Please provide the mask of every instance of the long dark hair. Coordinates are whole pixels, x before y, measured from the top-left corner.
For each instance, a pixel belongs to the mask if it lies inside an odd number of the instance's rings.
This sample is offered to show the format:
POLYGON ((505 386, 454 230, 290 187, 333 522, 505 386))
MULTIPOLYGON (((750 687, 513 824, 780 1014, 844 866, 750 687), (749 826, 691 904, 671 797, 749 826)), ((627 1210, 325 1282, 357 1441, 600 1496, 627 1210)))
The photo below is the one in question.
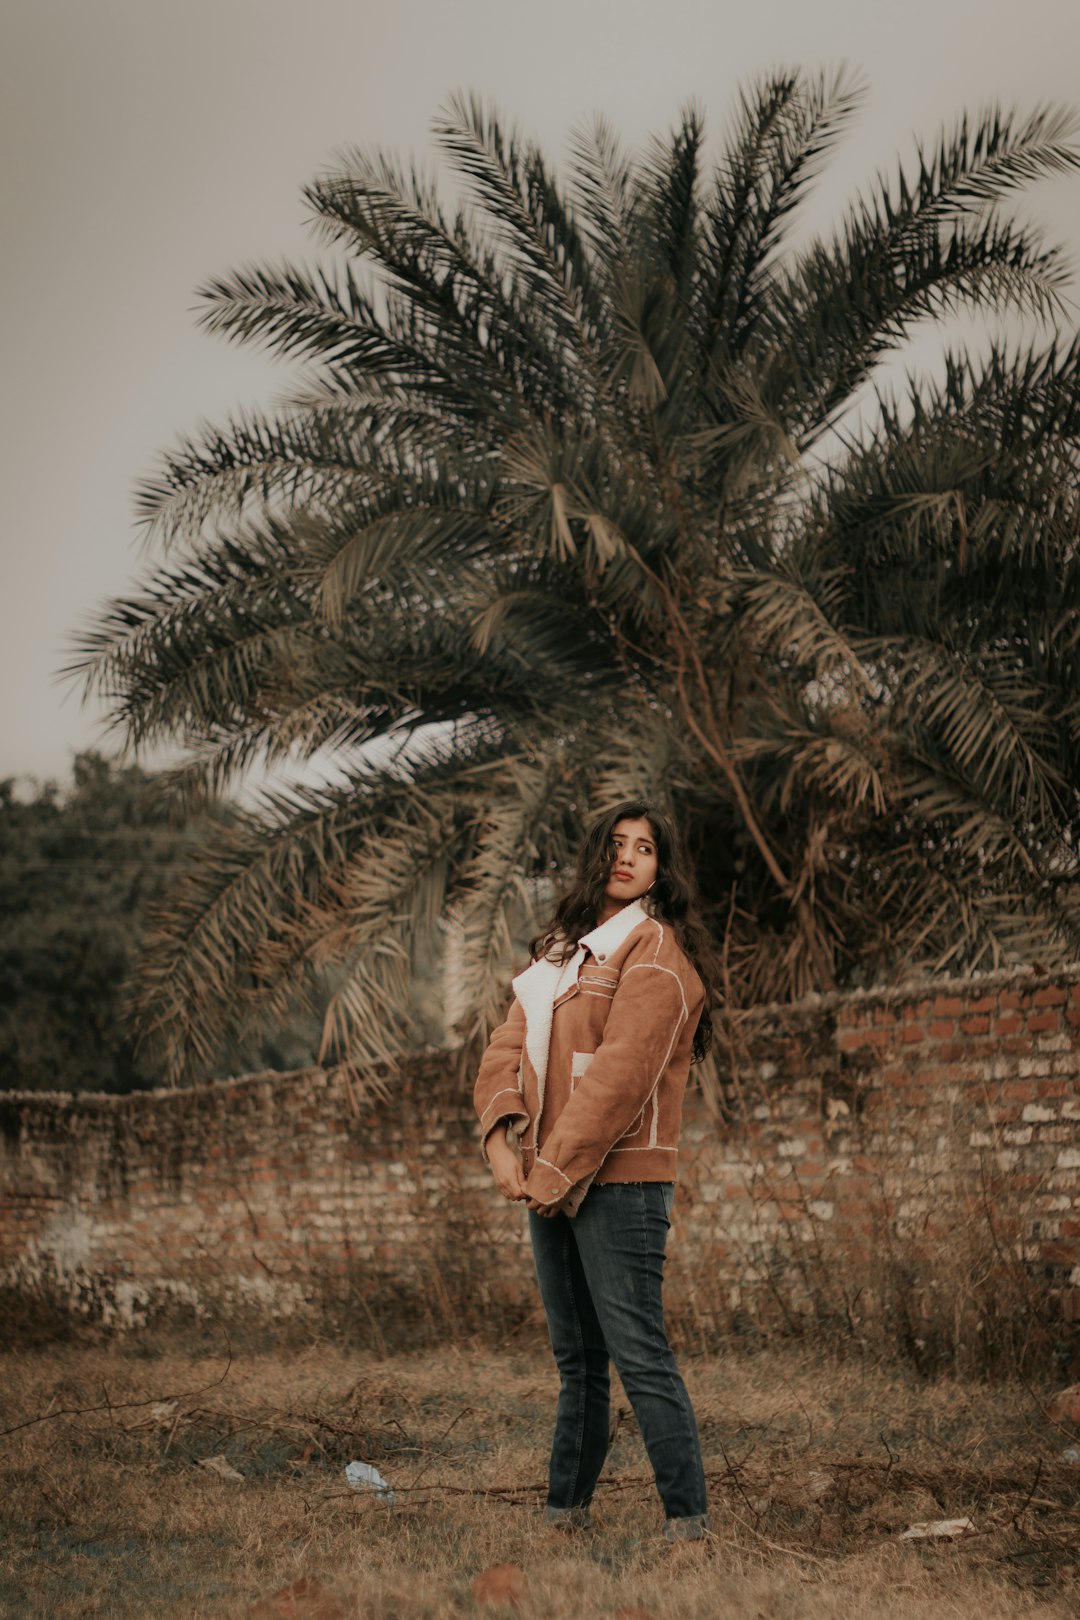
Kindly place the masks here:
POLYGON ((576 871, 570 886, 558 902, 548 928, 529 943, 531 955, 565 963, 575 952, 579 939, 596 926, 602 909, 614 855, 613 835, 616 825, 623 820, 646 820, 651 828, 657 852, 657 876, 647 898, 650 909, 673 929, 680 944, 701 979, 705 989, 705 1001, 693 1042, 693 1062, 700 1062, 710 1048, 713 1032, 711 1010, 720 974, 711 938, 699 916, 696 885, 672 818, 645 800, 626 800, 597 818, 589 827, 578 854, 576 871))

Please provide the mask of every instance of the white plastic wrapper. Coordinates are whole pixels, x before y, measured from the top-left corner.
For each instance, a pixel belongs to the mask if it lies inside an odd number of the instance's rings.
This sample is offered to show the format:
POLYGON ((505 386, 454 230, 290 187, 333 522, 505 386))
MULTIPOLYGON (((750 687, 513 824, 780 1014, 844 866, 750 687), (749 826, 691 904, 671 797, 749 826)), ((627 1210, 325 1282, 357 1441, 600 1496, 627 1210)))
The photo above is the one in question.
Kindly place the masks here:
POLYGON ((352 1461, 346 1466, 345 1473, 347 1482, 352 1488, 360 1490, 371 1490, 386 1506, 393 1506, 397 1500, 395 1494, 381 1474, 375 1467, 362 1461, 352 1461))
POLYGON ((976 1532, 976 1527, 970 1518, 915 1523, 902 1532, 901 1539, 958 1539, 965 1535, 976 1532))

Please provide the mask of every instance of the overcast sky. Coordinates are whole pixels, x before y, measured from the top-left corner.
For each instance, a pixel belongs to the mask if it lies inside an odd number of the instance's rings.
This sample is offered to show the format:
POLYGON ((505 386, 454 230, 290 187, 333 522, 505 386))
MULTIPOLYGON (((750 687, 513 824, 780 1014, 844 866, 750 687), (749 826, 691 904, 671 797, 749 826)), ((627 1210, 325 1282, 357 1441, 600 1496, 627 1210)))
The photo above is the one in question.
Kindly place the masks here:
MULTIPOLYGON (((558 158, 573 124, 601 110, 632 144, 669 125, 692 97, 719 134, 739 83, 776 65, 855 65, 870 83, 862 119, 819 188, 821 220, 920 132, 930 138, 966 105, 1079 101, 1080 7, 1075 0, 774 0, 738 6, 700 0, 393 0, 0 0, 0 143, 3 583, 0 602, 0 775, 68 776, 73 751, 101 743, 100 716, 55 679, 73 632, 105 598, 129 589, 143 565, 132 517, 132 487, 177 435, 243 404, 268 403, 289 376, 283 365, 201 334, 192 315, 194 289, 208 277, 248 262, 314 257, 299 190, 346 143, 425 154, 431 117, 453 89, 478 89, 558 158)), ((1080 262, 1080 176, 1042 187, 1026 206, 1080 262)))

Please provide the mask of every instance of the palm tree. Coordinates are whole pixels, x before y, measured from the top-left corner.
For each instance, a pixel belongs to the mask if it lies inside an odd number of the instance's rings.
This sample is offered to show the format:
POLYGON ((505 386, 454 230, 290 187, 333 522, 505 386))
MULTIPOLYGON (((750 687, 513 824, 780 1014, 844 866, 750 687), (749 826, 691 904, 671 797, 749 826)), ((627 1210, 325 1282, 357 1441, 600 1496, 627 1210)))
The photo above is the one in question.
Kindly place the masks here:
POLYGON ((834 235, 791 247, 793 216, 862 96, 848 77, 771 76, 746 92, 715 162, 697 110, 641 155, 627 155, 604 122, 575 137, 565 177, 476 100, 454 99, 434 127, 462 204, 448 213, 435 179, 353 151, 305 192, 322 240, 342 253, 335 269, 244 269, 202 289, 206 328, 305 362, 280 410, 245 414, 180 445, 141 492, 141 514, 162 555, 140 592, 103 609, 75 665, 132 751, 180 740, 188 751, 175 781, 189 796, 226 789, 259 758, 279 764, 333 758, 342 781, 274 793, 202 857, 161 917, 135 983, 141 1027, 163 1043, 173 1074, 195 1072, 232 1020, 286 1007, 329 962, 339 964, 325 1045, 361 1068, 393 1056, 407 1038, 410 964, 445 916, 461 927, 471 1030, 482 1030, 504 994, 509 939, 545 877, 563 865, 585 815, 632 791, 667 802, 686 825, 722 953, 730 1004, 879 979, 917 967, 969 969, 1075 952, 1080 936, 1078 865, 1080 347, 989 339, 976 353, 943 351, 938 372, 885 387, 882 364, 957 310, 1054 322, 1062 313, 1063 257, 1007 210, 1018 187, 1077 166, 1076 120, 1053 110, 965 119, 853 203, 834 235))

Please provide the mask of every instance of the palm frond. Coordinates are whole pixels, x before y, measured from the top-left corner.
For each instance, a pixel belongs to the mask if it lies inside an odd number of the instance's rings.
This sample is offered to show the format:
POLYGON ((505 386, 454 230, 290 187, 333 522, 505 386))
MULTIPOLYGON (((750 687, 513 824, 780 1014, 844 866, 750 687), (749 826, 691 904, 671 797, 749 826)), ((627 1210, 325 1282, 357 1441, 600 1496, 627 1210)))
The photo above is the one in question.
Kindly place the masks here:
POLYGON ((726 353, 738 354, 748 339, 767 300, 772 263, 782 243, 784 231, 833 145, 844 131, 865 98, 865 85, 844 67, 832 75, 821 74, 811 80, 800 74, 773 75, 742 94, 737 122, 705 208, 709 228, 700 295, 700 337, 703 359, 715 359, 718 342, 726 353))
POLYGON ((616 133, 606 120, 598 115, 589 126, 580 126, 571 133, 571 194, 582 220, 582 228, 593 252, 608 272, 628 259, 635 234, 635 217, 640 207, 639 188, 633 161, 623 150, 616 133))
POLYGON ((752 765, 757 798, 765 806, 772 800, 781 815, 787 815, 796 808, 801 796, 812 791, 837 806, 866 807, 876 816, 885 814, 889 803, 880 750, 872 748, 866 736, 791 727, 779 735, 748 738, 740 744, 739 757, 752 765))
POLYGON ((435 122, 436 135, 478 203, 491 220, 511 267, 544 314, 550 345, 563 360, 587 360, 590 344, 585 306, 588 300, 588 260, 568 209, 557 204, 558 192, 548 175, 539 150, 503 128, 495 114, 486 110, 479 98, 455 96, 435 122))
POLYGON ((536 931, 542 920, 536 909, 550 903, 543 880, 569 864, 571 849, 568 832, 573 820, 574 781, 560 750, 552 749, 536 755, 508 760, 498 795, 479 812, 473 855, 462 876, 461 927, 461 992, 471 1015, 465 1038, 482 1040, 504 1013, 509 969, 522 967, 520 940, 536 931))
POLYGON ((303 505, 333 510, 340 501, 354 501, 404 462, 423 465, 446 453, 455 437, 437 413, 394 405, 322 400, 271 418, 257 411, 239 415, 219 427, 207 427, 199 440, 188 438, 163 458, 160 473, 138 485, 135 512, 149 535, 169 546, 185 536, 197 541, 207 519, 235 528, 275 511, 303 505))
POLYGON ((456 931, 464 1029, 490 1021, 523 932, 591 812, 634 793, 669 804, 684 823, 734 1003, 937 966, 969 968, 1080 947, 1080 339, 1028 341, 1019 323, 1060 321, 1067 269, 1061 251, 1010 210, 1022 186, 1080 167, 1077 119, 1049 108, 963 119, 871 183, 828 238, 794 249, 791 224, 863 94, 853 75, 776 72, 748 87, 710 170, 703 113, 690 107, 663 138, 631 154, 602 120, 573 138, 565 182, 540 151, 477 98, 455 97, 435 122, 436 145, 462 202, 447 212, 441 180, 378 153, 344 152, 305 192, 328 266, 247 268, 205 284, 201 322, 212 333, 269 348, 301 369, 276 412, 243 411, 180 442, 139 492, 139 520, 165 557, 79 636, 70 673, 105 704, 128 748, 178 742, 187 752, 165 785, 189 796, 223 791, 262 761, 287 771, 329 756, 349 772, 344 786, 270 795, 199 858, 159 919, 135 989, 140 1028, 161 1042, 174 1075, 205 1069, 232 1029, 318 994, 327 1006, 323 1061, 388 1078, 395 1053, 420 1034, 410 985, 448 922, 456 931), (878 367, 962 309, 986 317, 991 338, 977 354, 942 347, 940 365, 886 390, 878 367))
POLYGON ((1004 803, 1011 815, 1027 814, 1040 820, 1055 819, 1062 782, 1049 748, 1054 734, 1050 716, 1041 706, 1042 691, 1012 656, 983 649, 976 659, 949 645, 880 638, 867 645, 868 654, 906 724, 930 739, 989 800, 1004 803))
POLYGON ((864 652, 836 623, 846 611, 844 571, 817 569, 810 582, 801 578, 790 561, 786 572, 771 574, 756 572, 744 577, 743 616, 748 632, 781 657, 804 667, 815 681, 834 678, 847 686, 853 695, 873 694, 877 685, 864 664, 864 652))

